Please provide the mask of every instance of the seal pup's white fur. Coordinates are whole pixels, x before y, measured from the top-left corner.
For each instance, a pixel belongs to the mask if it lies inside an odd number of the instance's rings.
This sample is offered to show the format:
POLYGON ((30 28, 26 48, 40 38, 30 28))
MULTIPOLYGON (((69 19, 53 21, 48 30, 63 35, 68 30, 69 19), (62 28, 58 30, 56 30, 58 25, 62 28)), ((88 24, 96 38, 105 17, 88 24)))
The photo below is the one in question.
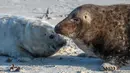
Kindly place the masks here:
POLYGON ((47 22, 46 21, 42 21, 38 19, 21 16, 5 15, 0 15, 0 55, 5 55, 17 58, 29 57, 47 57, 53 54, 57 51, 65 44, 65 40, 60 36, 53 31, 53 26, 47 22))

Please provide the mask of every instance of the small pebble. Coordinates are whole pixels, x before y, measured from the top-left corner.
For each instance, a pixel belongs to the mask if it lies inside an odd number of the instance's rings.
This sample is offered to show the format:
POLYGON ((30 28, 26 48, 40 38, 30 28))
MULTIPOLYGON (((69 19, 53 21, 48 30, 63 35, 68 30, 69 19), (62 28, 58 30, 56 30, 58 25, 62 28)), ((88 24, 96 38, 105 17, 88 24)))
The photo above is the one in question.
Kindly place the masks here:
POLYGON ((15 65, 13 64, 12 64, 9 71, 12 72, 19 72, 20 71, 20 67, 13 66, 15 65))

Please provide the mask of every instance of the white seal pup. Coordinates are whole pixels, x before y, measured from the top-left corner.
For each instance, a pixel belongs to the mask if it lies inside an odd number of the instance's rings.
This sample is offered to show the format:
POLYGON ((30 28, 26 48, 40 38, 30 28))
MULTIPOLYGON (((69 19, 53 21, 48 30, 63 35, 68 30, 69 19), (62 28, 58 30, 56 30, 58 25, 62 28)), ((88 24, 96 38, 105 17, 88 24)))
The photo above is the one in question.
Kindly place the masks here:
POLYGON ((21 16, 5 15, 0 15, 0 55, 5 55, 16 58, 31 57, 47 57, 52 55, 59 50, 62 46, 66 44, 66 40, 64 39, 53 31, 53 26, 51 26, 48 22, 39 20, 39 19, 25 17, 21 16))

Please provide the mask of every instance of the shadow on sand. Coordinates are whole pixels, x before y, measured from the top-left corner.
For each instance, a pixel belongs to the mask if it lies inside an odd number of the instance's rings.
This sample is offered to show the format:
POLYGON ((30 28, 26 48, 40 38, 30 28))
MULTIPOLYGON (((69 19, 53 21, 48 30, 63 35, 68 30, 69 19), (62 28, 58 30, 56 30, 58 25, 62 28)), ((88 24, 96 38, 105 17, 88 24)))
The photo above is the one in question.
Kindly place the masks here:
MULTIPOLYGON (((90 58, 84 57, 70 56, 53 56, 46 58, 35 58, 32 60, 28 62, 19 62, 15 59, 13 59, 13 61, 9 63, 6 62, 6 61, 8 57, 2 56, 1 58, 0 56, 1 62, 0 60, 0 65, 3 66, 8 67, 12 65, 10 64, 14 64, 18 66, 35 66, 33 65, 38 66, 43 66, 47 68, 55 67, 56 65, 61 66, 69 66, 74 67, 72 66, 76 67, 74 66, 79 67, 83 67, 87 69, 88 70, 96 71, 100 71, 100 69, 99 69, 101 65, 103 62, 101 59, 97 58, 90 58)), ((129 66, 125 66, 120 69, 122 70, 130 70, 130 67, 129 66)), ((5 70, 4 72, 9 72, 9 70, 5 70)))
POLYGON ((82 67, 86 68, 88 70, 99 71, 99 68, 102 63, 102 60, 101 60, 97 58, 91 58, 83 57, 69 56, 51 56, 53 57, 43 58, 35 58, 32 60, 28 62, 19 62, 15 59, 13 59, 13 61, 9 63, 6 62, 6 61, 8 57, 0 57, 1 61, 0 60, 0 65, 5 66, 11 66, 9 65, 13 64, 21 66, 23 65, 26 66, 33 66, 31 65, 40 66, 44 66, 48 68, 49 67, 54 67, 56 65, 65 66, 69 66, 74 67, 72 66, 82 67))

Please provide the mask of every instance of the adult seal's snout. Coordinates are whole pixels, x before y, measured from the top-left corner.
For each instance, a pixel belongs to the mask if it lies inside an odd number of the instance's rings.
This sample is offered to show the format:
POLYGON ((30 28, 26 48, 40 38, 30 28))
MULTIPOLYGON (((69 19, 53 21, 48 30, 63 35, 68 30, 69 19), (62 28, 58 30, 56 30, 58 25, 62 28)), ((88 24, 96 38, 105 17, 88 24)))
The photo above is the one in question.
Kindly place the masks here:
POLYGON ((54 29, 56 33, 60 33, 60 28, 57 24, 54 29))

